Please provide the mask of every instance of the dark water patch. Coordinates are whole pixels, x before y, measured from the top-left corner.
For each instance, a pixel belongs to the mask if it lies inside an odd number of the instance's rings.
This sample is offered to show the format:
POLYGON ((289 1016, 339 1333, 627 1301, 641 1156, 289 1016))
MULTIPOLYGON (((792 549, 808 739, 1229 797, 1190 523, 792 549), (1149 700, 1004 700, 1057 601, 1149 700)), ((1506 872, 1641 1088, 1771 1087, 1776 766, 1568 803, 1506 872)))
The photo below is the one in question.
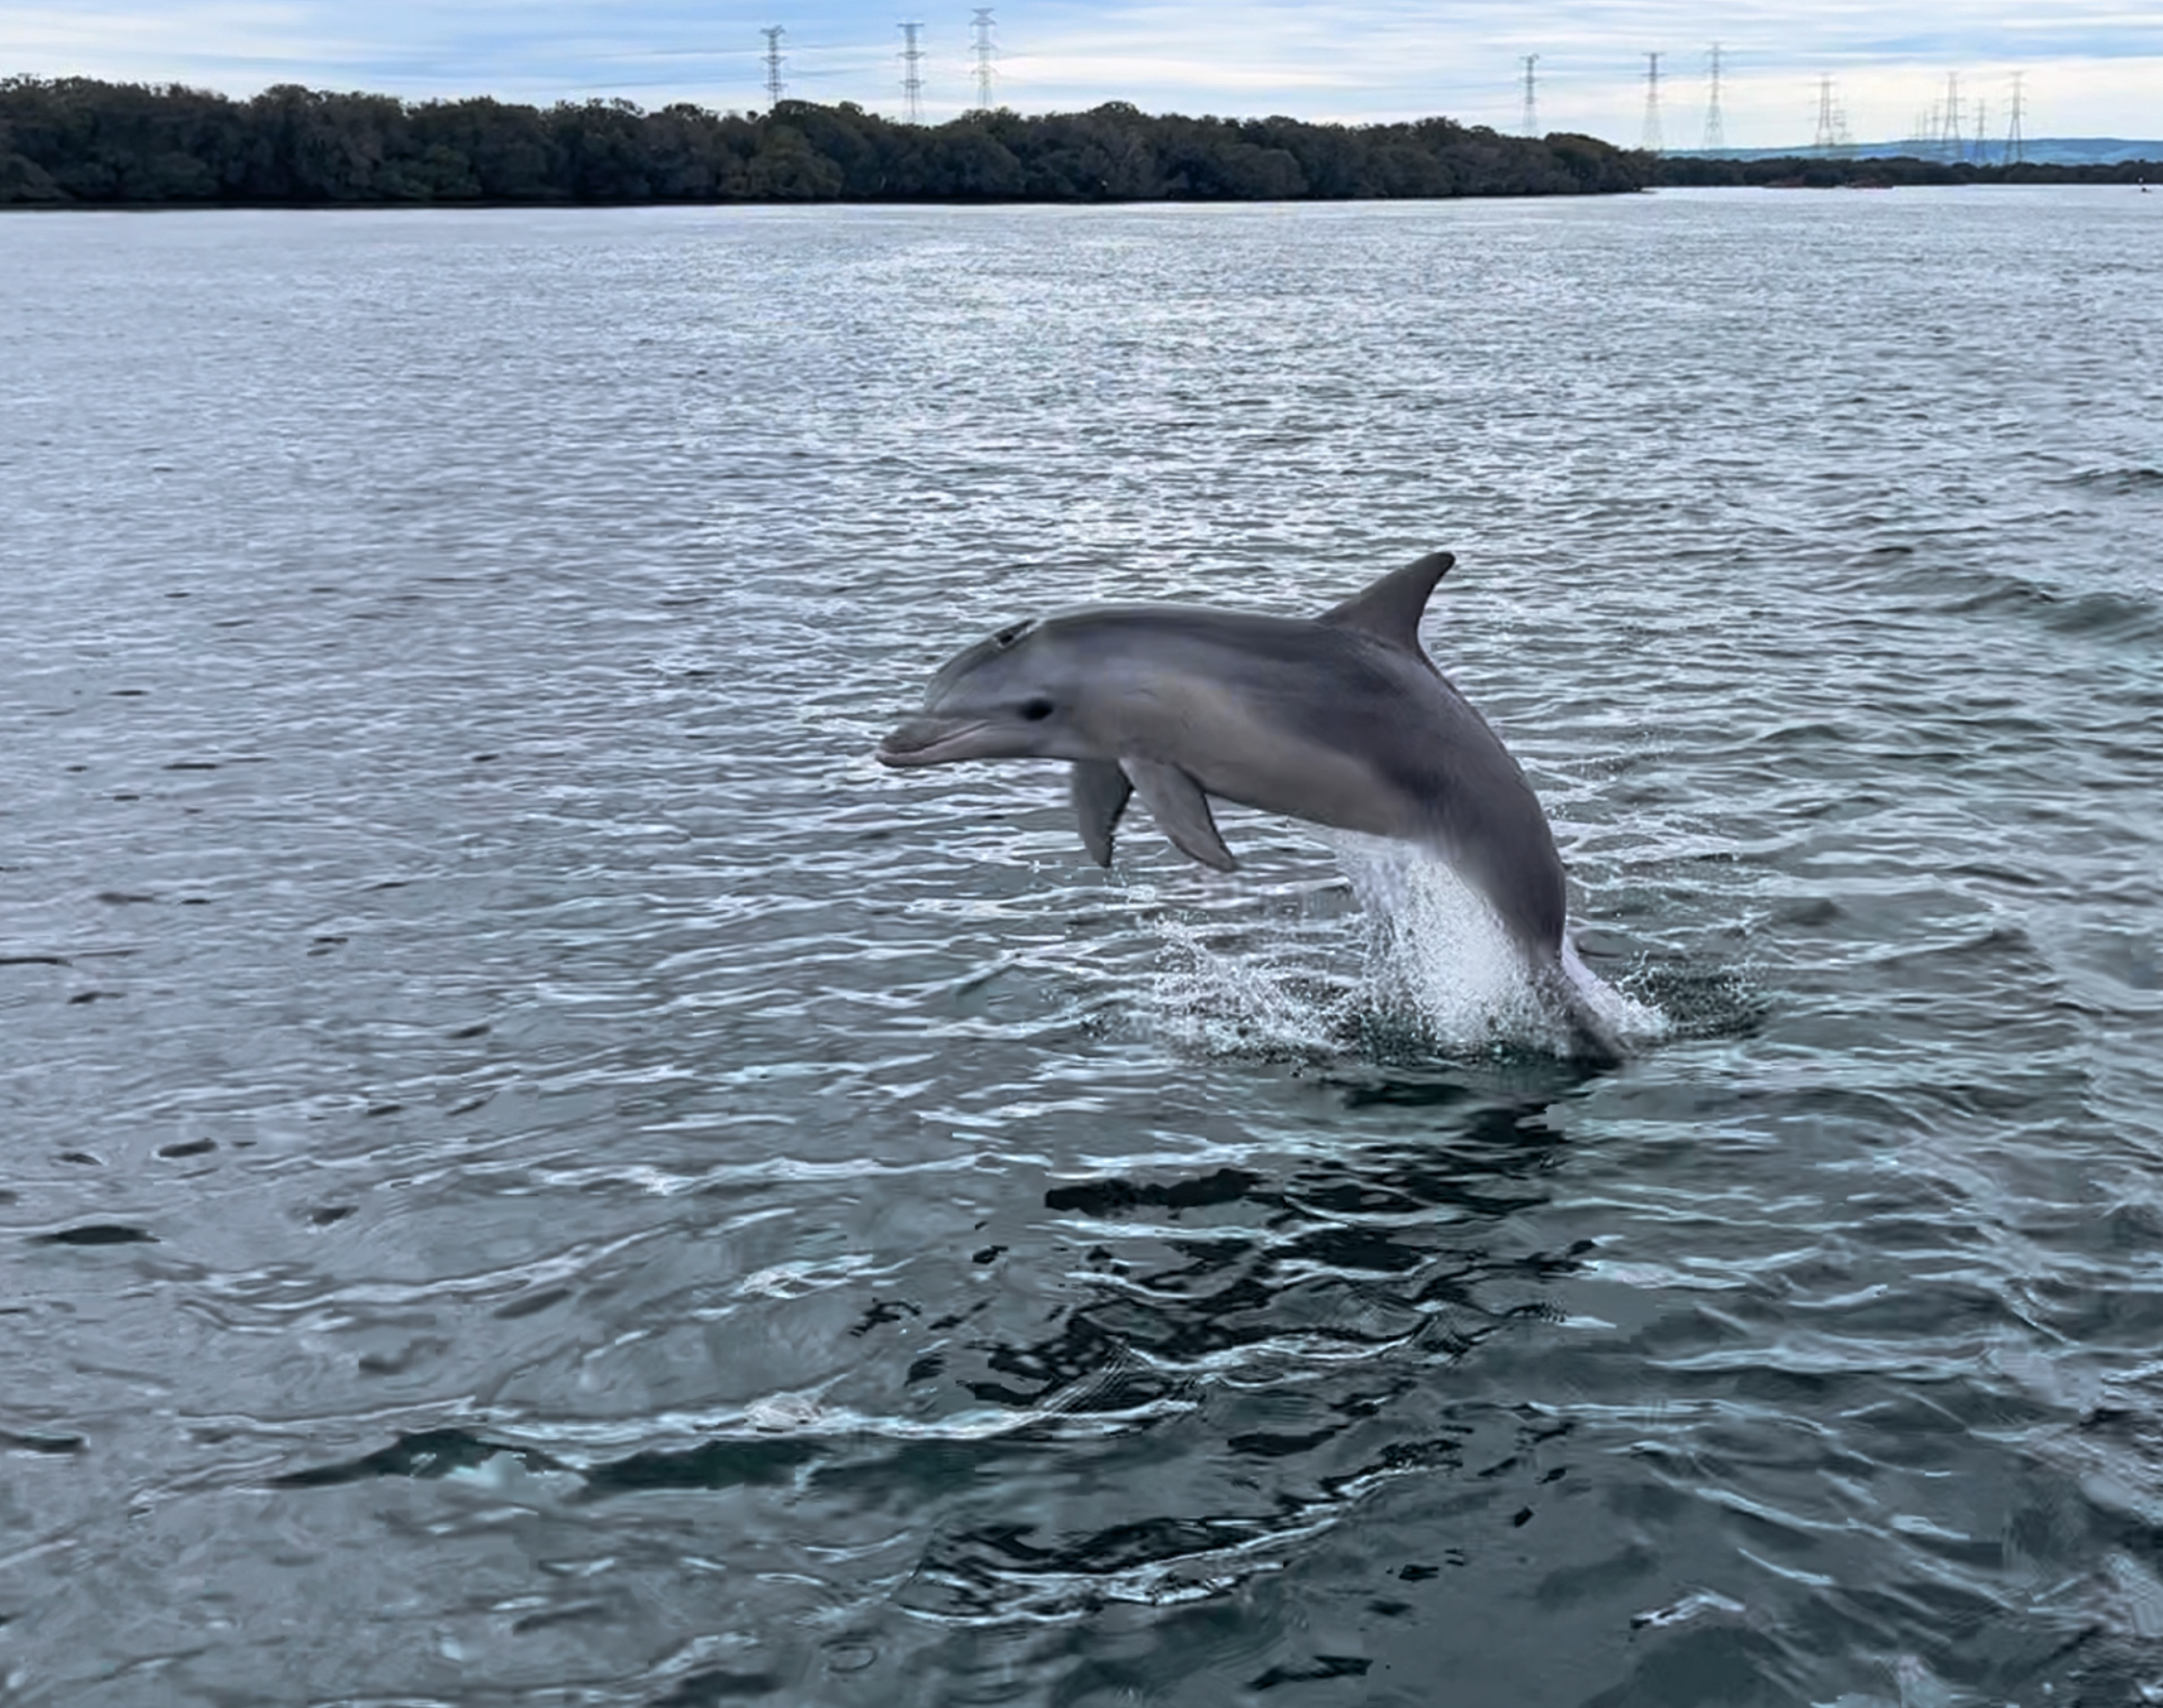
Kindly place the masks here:
POLYGON ((1289 1666, 1274 1666, 1247 1683, 1247 1688, 1261 1694, 1284 1685, 1318 1683, 1341 1678, 1363 1678, 1374 1665, 1370 1658, 1317 1654, 1310 1661, 1289 1666))
POLYGON ((2052 878, 2028 872, 2019 871, 2002 864, 1986 862, 1965 862, 1946 867, 1946 876, 1974 878, 1991 884, 2028 890, 2042 890, 2050 887, 2054 881, 2052 878))
POLYGON ((32 1237, 34 1243, 86 1247, 158 1243, 156 1236, 142 1227, 119 1224, 88 1224, 32 1237))
POLYGON ((2018 619, 2059 635, 2118 642, 2140 642, 2163 633, 2163 609, 2155 599, 2107 589, 2065 591, 2003 573, 1968 571, 1944 573, 1936 588, 1939 611, 1953 616, 2018 619))
POLYGON ((2137 465, 2085 470, 2065 479, 2065 484, 2109 496, 2139 496, 2163 493, 2163 469, 2137 465))
POLYGON ((1252 1197, 1260 1178, 1242 1170, 1225 1168, 1206 1176, 1164 1185, 1151 1183, 1137 1185, 1123 1180, 1108 1180, 1053 1188, 1044 1195, 1046 1208, 1074 1211, 1100 1219, 1118 1219, 1145 1207, 1167 1209, 1175 1216, 1182 1210, 1240 1202, 1252 1197))
MULTIPOLYGON (((1147 1339, 1146 1331, 1127 1319, 1133 1314, 1110 1305, 1100 1312, 1079 1310, 1067 1316, 1056 1333, 1020 1345, 987 1339, 966 1347, 970 1368, 990 1372, 985 1376, 952 1376, 955 1385, 979 1402, 1031 1414, 1052 1406, 1069 1415, 1126 1414, 1157 1406, 1183 1392, 1178 1378, 1136 1363, 1130 1354, 1147 1339), (1112 1317, 1111 1324, 1098 1321, 1100 1314, 1112 1317)), ((1175 1336, 1157 1336, 1147 1350, 1175 1359, 1194 1348, 1175 1336)), ((1172 1276, 1152 1275, 1142 1284, 1158 1289, 1176 1288, 1191 1276, 1191 1270, 1172 1276)), ((1192 1270, 1214 1270, 1217 1252, 1202 1253, 1192 1270)))
POLYGON ((645 1451, 594 1465, 588 1473, 582 1497, 597 1499, 627 1493, 658 1489, 710 1490, 786 1484, 793 1480, 823 1454, 818 1443, 798 1440, 719 1439, 680 1451, 645 1451))
POLYGON ((544 1288, 524 1298, 511 1301, 497 1308, 493 1314, 497 1320, 513 1321, 544 1312, 575 1297, 574 1289, 558 1287, 544 1288))
POLYGON ((1455 1125, 1445 1146, 1373 1147, 1354 1159, 1326 1161, 1294 1178, 1283 1196, 1288 1213, 1272 1219, 1272 1226, 1286 1226, 1297 1215, 1339 1218, 1417 1216, 1427 1209, 1446 1208, 1465 1212, 1475 1218, 1498 1221, 1525 1206, 1528 1199, 1493 1191, 1496 1180, 1519 1180, 1550 1168, 1563 1136, 1546 1124, 1543 1109, 1502 1105, 1477 1110, 1455 1125))
POLYGON ((2059 633, 2121 641, 2147 641, 2163 632, 2163 612, 2153 600, 2107 592, 2092 592, 2054 602, 2044 616, 2047 625, 2059 633))
MULTIPOLYGON (((1321 1082, 1336 1089, 1348 1111, 1368 1107, 1392 1107, 1407 1108, 1449 1109, 1479 1098, 1481 1093, 1454 1075, 1437 1074, 1431 1077, 1402 1074, 1388 1074, 1371 1079, 1351 1077, 1341 1068, 1336 1073, 1324 1078, 1321 1082)), ((1493 1120, 1492 1116, 1476 1115, 1473 1118, 1493 1120)))
POLYGON ((161 1158, 176 1160, 211 1153, 218 1148, 216 1142, 209 1138, 189 1141, 177 1142, 158 1147, 155 1154, 161 1158))
POLYGON ((77 1435, 21 1432, 0 1429, 0 1450, 18 1451, 47 1456, 62 1457, 78 1455, 86 1450, 85 1438, 77 1435))
POLYGON ((511 1628, 514 1634, 523 1635, 563 1626, 595 1622, 605 1622, 620 1617, 620 1610, 601 1602, 584 1602, 520 1616, 514 1620, 511 1628))
POLYGON ((378 1378, 404 1375, 439 1358, 450 1343, 439 1337, 422 1335, 408 1341, 394 1351, 365 1353, 355 1361, 355 1369, 363 1378, 378 1378))
POLYGON ((1227 1436, 1224 1445, 1232 1452, 1257 1458, 1274 1459, 1303 1455, 1341 1433, 1345 1425, 1339 1423, 1297 1434, 1280 1434, 1261 1432, 1227 1436))
POLYGON ((567 1469, 543 1451, 487 1440, 455 1427, 400 1435, 393 1444, 354 1460, 306 1469, 271 1478, 271 1487, 310 1488, 338 1487, 386 1477, 430 1480, 479 1468, 499 1455, 507 1455, 529 1472, 561 1471, 567 1469))
POLYGON ((711 1704, 772 1695, 786 1687, 788 1681, 779 1674, 765 1672, 745 1672, 715 1667, 692 1674, 677 1683, 665 1694, 652 1699, 651 1708, 710 1708, 711 1704))
POLYGON ((881 1452, 859 1452, 817 1461, 809 1477, 813 1488, 852 1505, 905 1506, 913 1501, 942 1499, 970 1489, 998 1489, 1001 1477, 1017 1472, 1031 1451, 1041 1450, 1021 1431, 1008 1431, 989 1438, 903 1441, 881 1452))
POLYGON ((860 1338, 878 1327, 923 1316, 921 1307, 907 1300, 875 1300, 848 1332, 853 1338, 860 1338))
POLYGON ((1317 1360, 1420 1342, 1456 1358, 1512 1323, 1558 1315, 1537 1292, 1579 1270, 1592 1245, 1576 1242, 1564 1251, 1498 1254, 1480 1249, 1475 1230, 1435 1229, 1423 1218, 1435 1206, 1494 1220, 1537 1200, 1462 1177, 1434 1159, 1367 1161, 1358 1172, 1330 1165, 1273 1193, 1249 1193, 1242 1201, 1265 1213, 1263 1224, 1185 1237, 1169 1222, 1160 1234, 1112 1255, 1119 1285, 1075 1305, 1053 1334, 1030 1342, 982 1341, 964 1350, 987 1376, 962 1382, 975 1398, 1029 1412, 1054 1405, 1067 1413, 1128 1412, 1165 1405, 1187 1392, 1172 1372, 1216 1364, 1244 1349, 1275 1347, 1280 1356, 1317 1360), (1344 1308, 1356 1288, 1358 1308, 1344 1308))

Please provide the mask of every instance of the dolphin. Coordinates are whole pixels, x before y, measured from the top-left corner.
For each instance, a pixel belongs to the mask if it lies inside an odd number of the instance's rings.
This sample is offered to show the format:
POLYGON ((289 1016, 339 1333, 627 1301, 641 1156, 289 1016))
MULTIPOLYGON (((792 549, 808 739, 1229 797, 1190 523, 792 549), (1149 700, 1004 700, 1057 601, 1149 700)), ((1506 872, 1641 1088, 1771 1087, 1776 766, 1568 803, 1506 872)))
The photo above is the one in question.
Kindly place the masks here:
POLYGON ((1190 858, 1222 871, 1236 867, 1210 814, 1210 796, 1341 829, 1433 848, 1496 912, 1538 985, 1570 1016, 1579 1053, 1611 1059, 1619 1049, 1565 971, 1567 898, 1564 868, 1536 793, 1492 728, 1425 653, 1417 633, 1428 600, 1455 558, 1438 551, 1389 574, 1317 617, 1299 619, 1178 604, 1089 607, 1010 624, 957 655, 933 677, 922 711, 889 734, 876 753, 885 765, 905 769, 975 759, 1029 757, 1068 760, 1082 842, 1100 864, 1110 864, 1115 830, 1131 796, 1138 794, 1164 836, 1190 858))

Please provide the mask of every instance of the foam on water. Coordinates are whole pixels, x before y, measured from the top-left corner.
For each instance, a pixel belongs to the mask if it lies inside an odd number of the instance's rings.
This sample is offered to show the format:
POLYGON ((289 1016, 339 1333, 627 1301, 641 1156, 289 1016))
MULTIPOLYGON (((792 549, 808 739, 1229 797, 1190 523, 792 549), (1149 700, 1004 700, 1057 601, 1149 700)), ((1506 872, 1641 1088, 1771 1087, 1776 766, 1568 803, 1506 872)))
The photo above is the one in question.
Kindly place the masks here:
MULTIPOLYGON (((1534 981, 1498 917, 1445 863, 1416 845, 1340 831, 1321 836, 1331 846, 1362 910, 1361 928, 1349 943, 1340 929, 1320 934, 1293 919, 1230 934, 1168 917, 1158 923, 1167 951, 1154 990, 1154 1029, 1182 1046, 1213 1053, 1319 1057, 1350 1053, 1391 1059, 1431 1053, 1462 1054, 1515 1048, 1568 1053, 1576 1031, 1556 994, 1534 981)), ((1669 1030, 1661 1011, 1607 985, 1566 944, 1561 966, 1583 1011, 1625 1044, 1651 1042, 1669 1030)))

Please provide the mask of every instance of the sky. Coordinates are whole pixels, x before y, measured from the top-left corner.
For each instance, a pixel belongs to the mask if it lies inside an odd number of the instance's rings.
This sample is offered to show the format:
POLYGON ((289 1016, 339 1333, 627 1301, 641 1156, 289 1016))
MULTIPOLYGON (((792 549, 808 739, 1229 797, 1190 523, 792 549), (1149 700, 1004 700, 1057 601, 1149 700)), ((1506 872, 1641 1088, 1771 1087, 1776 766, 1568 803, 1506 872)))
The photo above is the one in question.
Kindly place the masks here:
MULTIPOLYGON (((1044 0, 993 0, 995 101, 1025 113, 1074 110, 1119 99, 1150 111, 1367 122, 1440 114, 1513 132, 1522 126, 1522 56, 1534 54, 1539 129, 1584 131, 1633 147, 1646 140, 1646 55, 1661 53, 1658 140, 1673 149, 1705 140, 1710 48, 1720 43, 1724 140, 1733 147, 1775 147, 1815 140, 1824 78, 1838 118, 1859 143, 1910 137, 1957 75, 1962 132, 2004 137, 2013 111, 2014 73, 2022 74, 2023 134, 2163 139, 2163 5, 2150 0, 1351 0, 1331 5, 1217 0, 1079 5, 1044 0)), ((680 100, 738 112, 766 104, 764 26, 781 25, 786 95, 902 115, 901 20, 921 21, 923 117, 944 120, 973 103, 971 5, 953 0, 756 0, 762 9, 674 0, 136 0, 37 5, 0 0, 0 74, 182 83, 244 96, 279 81, 425 98, 481 94, 532 102, 620 96, 650 108, 680 100)))

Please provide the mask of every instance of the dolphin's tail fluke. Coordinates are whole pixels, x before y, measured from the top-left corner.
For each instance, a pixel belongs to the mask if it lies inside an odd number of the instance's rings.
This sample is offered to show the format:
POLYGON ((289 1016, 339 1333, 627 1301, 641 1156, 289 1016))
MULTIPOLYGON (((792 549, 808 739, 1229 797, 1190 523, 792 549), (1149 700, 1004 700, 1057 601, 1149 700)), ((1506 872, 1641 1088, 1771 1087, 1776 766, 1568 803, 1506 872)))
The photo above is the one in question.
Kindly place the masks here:
POLYGON ((1569 1054, 1575 1060, 1605 1069, 1620 1065, 1629 1055, 1624 1021, 1631 1004, 1585 966, 1568 940, 1541 981, 1552 1008, 1567 1030, 1569 1054))
POLYGON ((1570 1058, 1601 1069, 1618 1067, 1627 1057, 1624 1041, 1610 1022, 1579 997, 1564 1014, 1569 1028, 1570 1058))

